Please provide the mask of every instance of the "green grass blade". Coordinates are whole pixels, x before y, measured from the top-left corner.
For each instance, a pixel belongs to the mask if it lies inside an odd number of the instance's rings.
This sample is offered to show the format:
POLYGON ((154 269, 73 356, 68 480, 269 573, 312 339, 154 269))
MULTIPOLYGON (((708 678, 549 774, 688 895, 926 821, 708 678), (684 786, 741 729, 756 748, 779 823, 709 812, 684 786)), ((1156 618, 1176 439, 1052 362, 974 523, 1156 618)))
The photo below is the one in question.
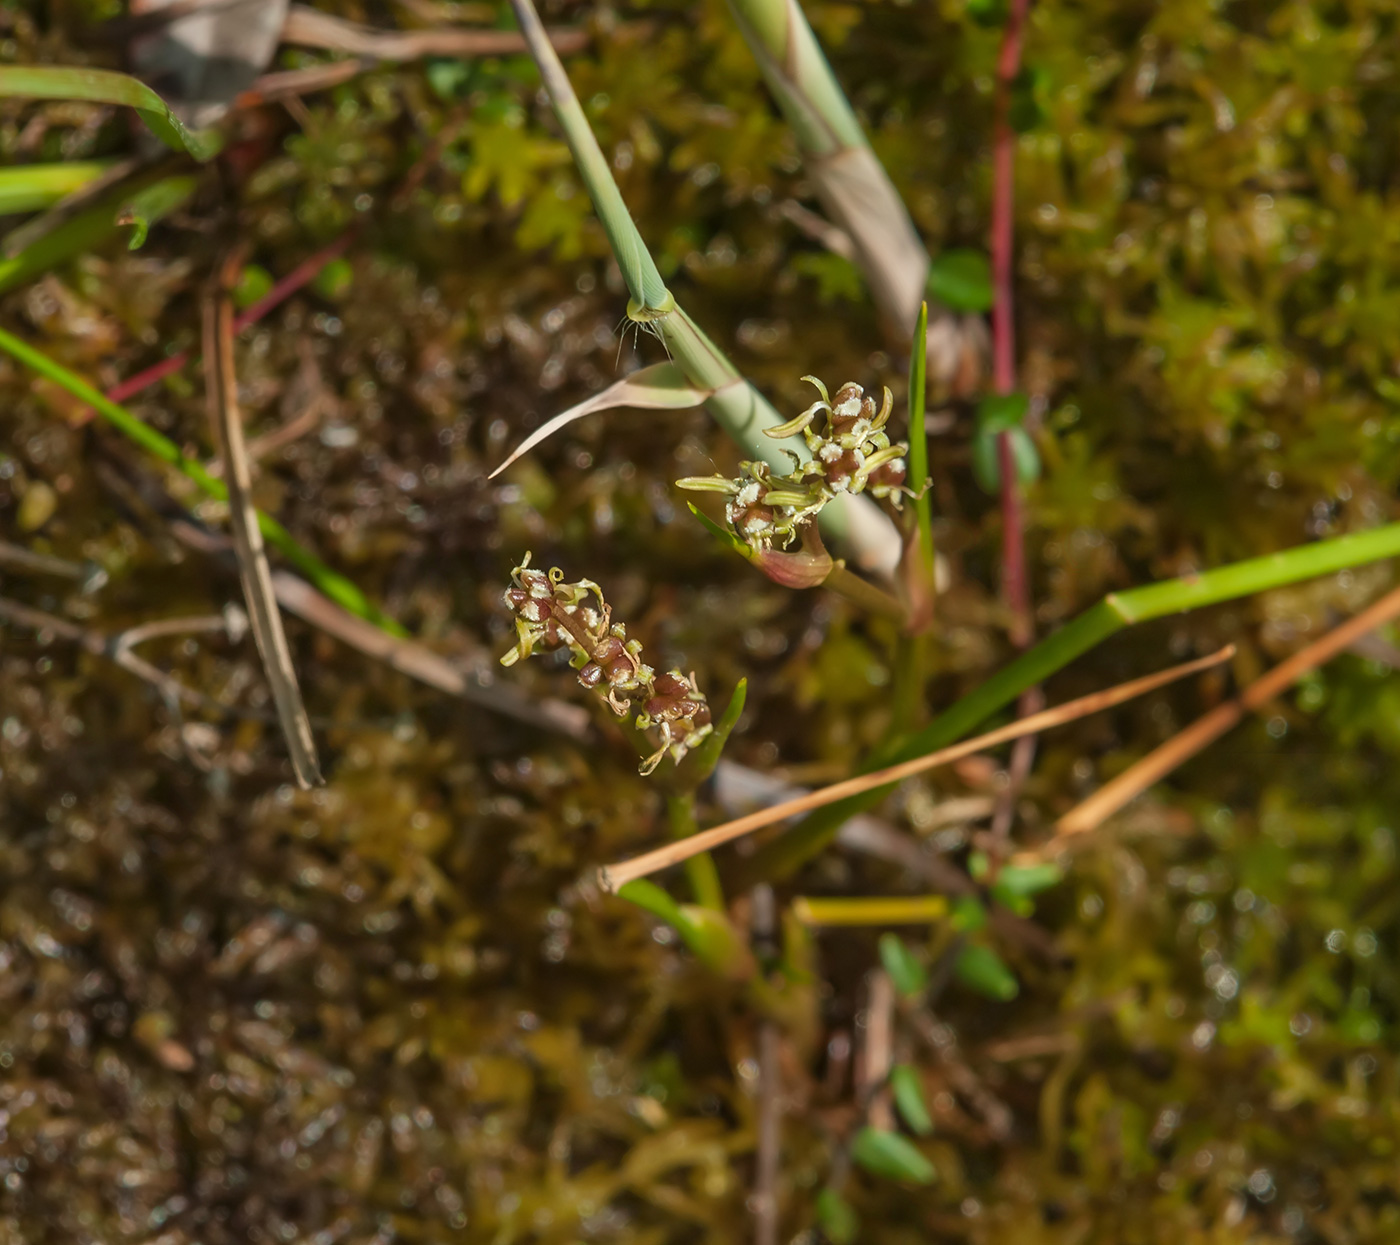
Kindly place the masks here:
MULTIPOLYGON (((1292 549, 1109 596, 1018 657, 920 731, 866 762, 867 771, 924 755, 957 741, 1000 709, 1118 631, 1133 624, 1220 603, 1400 555, 1399 523, 1292 549)), ((886 788, 828 806, 756 852, 745 871, 761 881, 787 875, 824 849, 851 816, 879 802, 889 792, 886 788)))
POLYGON ((193 193, 200 179, 194 175, 179 175, 150 181, 105 197, 95 205, 78 213, 37 238, 15 256, 0 259, 0 293, 25 283, 76 256, 100 245, 118 232, 117 215, 123 208, 139 205, 147 227, 185 202, 193 193))
POLYGON ((633 221, 556 52, 545 31, 531 0, 511 0, 521 31, 540 72, 565 138, 611 244, 632 300, 645 311, 664 312, 674 303, 633 221))
POLYGON ((96 160, 34 165, 0 169, 0 215, 17 214, 46 208, 101 176, 118 163, 111 160, 96 160))
MULTIPOLYGON (((0 348, 30 369, 52 381, 95 410, 118 431, 159 460, 175 468, 209 496, 227 502, 225 483, 209 474, 202 464, 182 453, 178 446, 122 407, 112 402, 81 378, 6 331, 0 329, 0 348)), ((266 540, 288 558, 322 593, 346 609, 398 637, 406 634, 402 627, 378 610, 351 581, 335 572, 297 542, 278 521, 258 511, 258 525, 266 540)))
POLYGON ((926 427, 927 351, 928 306, 926 301, 921 304, 911 349, 909 384, 909 433, 908 486, 916 494, 915 506, 922 563, 930 585, 934 583, 935 572, 931 514, 931 499, 928 492, 928 449, 926 427))
POLYGON ((801 9, 789 0, 730 0, 730 7, 776 99, 808 155, 828 156, 842 149, 867 145, 863 131, 801 9))
POLYGON ((0 98, 79 100, 128 106, 134 109, 151 132, 172 149, 183 150, 202 162, 211 158, 222 148, 222 138, 215 133, 190 131, 173 113, 161 97, 135 78, 116 72, 96 69, 49 66, 0 66, 0 98))

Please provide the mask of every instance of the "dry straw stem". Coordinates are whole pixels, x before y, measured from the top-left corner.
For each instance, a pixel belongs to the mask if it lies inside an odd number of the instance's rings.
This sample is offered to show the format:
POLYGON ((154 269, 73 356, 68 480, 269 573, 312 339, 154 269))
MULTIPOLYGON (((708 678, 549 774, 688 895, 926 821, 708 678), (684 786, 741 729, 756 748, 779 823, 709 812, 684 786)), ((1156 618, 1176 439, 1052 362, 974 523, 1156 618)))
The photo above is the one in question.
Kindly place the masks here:
POLYGON ((1233 728, 1247 714, 1264 706, 1306 673, 1328 661, 1369 632, 1400 616, 1400 588, 1396 588, 1353 618, 1307 646, 1252 683, 1237 698, 1220 705, 1123 772, 1057 821, 1052 838, 1036 852, 1024 855, 1039 857, 1068 845, 1066 841, 1092 831, 1136 797, 1233 728))
POLYGON ((1229 660, 1236 650, 1230 644, 1214 654, 1068 702, 936 752, 870 774, 859 776, 737 819, 627 861, 599 868, 597 880, 604 891, 615 892, 622 886, 763 827, 841 800, 883 787, 1007 741, 1057 726, 1127 701, 1169 683, 1229 660))
MULTIPOLYGON (((283 43, 347 53, 357 56, 390 61, 406 61, 429 57, 470 57, 511 55, 526 52, 525 44, 519 32, 487 29, 445 28, 405 31, 382 31, 325 13, 307 6, 292 5, 281 33, 283 43)), ((584 48, 589 42, 588 32, 577 29, 549 29, 548 38, 561 53, 570 54, 584 48)))
POLYGON ((227 287, 236 272, 239 256, 233 255, 223 267, 220 289, 208 293, 204 306, 204 355, 207 404, 216 439, 224 462, 231 525, 242 585, 253 634, 265 669, 298 784, 307 789, 322 780, 310 724, 299 689, 275 596, 258 517, 251 499, 251 470, 244 441, 233 356, 234 314, 227 287))
POLYGON ((923 296, 931 260, 898 193, 871 148, 800 7, 796 0, 730 0, 730 8, 768 84, 802 148, 808 173, 827 212, 848 235, 882 317, 895 340, 906 341, 923 296))

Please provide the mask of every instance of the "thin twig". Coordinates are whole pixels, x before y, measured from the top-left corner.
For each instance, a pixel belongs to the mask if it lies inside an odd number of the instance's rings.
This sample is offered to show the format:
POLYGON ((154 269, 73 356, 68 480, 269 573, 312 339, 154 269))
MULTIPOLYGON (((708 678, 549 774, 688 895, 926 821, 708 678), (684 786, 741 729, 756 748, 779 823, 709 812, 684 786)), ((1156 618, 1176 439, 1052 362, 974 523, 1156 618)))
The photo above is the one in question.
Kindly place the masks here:
POLYGON ((849 261, 855 261, 856 249, 850 235, 843 229, 807 208, 794 199, 785 199, 775 206, 774 214, 789 221, 804 234, 821 245, 831 253, 849 261))
MULTIPOLYGON (((248 441, 246 451, 249 461, 255 463, 314 430, 335 403, 325 385, 308 338, 298 338, 297 348, 300 360, 299 370, 282 401, 284 419, 289 404, 293 406, 293 413, 283 424, 248 441)), ((208 464, 208 472, 217 478, 223 475, 223 464, 220 459, 208 464)))
POLYGON ((1137 796, 1234 727, 1245 715, 1267 704, 1307 672, 1330 660, 1372 630, 1400 616, 1400 588, 1395 589, 1347 622, 1311 643, 1252 683, 1237 698, 1220 705, 1147 755, 1058 820, 1052 838, 1034 854, 1039 856, 1063 846, 1066 840, 1090 832, 1137 796))
POLYGON ((937 1056, 946 1070, 951 1086, 972 1105, 994 1139, 1001 1140, 1010 1135, 1015 1120, 1010 1108, 992 1093, 961 1056, 954 1030, 928 1007, 913 1009, 910 1018, 915 1031, 937 1056))
POLYGON ((894 1127, 893 1111, 887 1084, 893 1063, 894 1018, 896 997, 892 980, 883 968, 876 968, 869 974, 869 988, 866 1007, 866 1021, 858 1066, 859 1084, 858 1097, 868 1102, 867 1122, 877 1130, 888 1131, 894 1127))
MULTIPOLYGON (((197 691, 186 686, 173 676, 129 652, 130 644, 122 642, 127 633, 112 638, 95 630, 6 598, 0 598, 0 619, 41 633, 48 632, 78 645, 91 654, 109 659, 128 672, 155 687, 172 706, 183 702, 195 708, 209 709, 226 714, 233 712, 230 708, 197 691)), ((181 624, 188 620, 171 620, 181 624)))
POLYGON ((208 294, 204 307, 204 357, 208 411, 225 466, 231 528, 251 627, 267 676, 298 785, 306 789, 322 781, 316 749, 273 590, 271 574, 251 493, 251 470, 244 441, 233 356, 234 330, 232 303, 228 291, 240 257, 235 253, 227 259, 220 275, 221 288, 208 294))
POLYGON ((1098 712, 1229 659, 1235 653, 1232 644, 1212 655, 1068 702, 988 733, 898 765, 840 782, 821 790, 693 835, 683 842, 669 844, 627 862, 605 866, 598 871, 598 882, 604 891, 614 892, 626 883, 685 860, 692 855, 799 814, 888 785, 1003 742, 1046 729, 1098 712))
MULTIPOLYGON (((518 32, 486 29, 447 28, 409 31, 378 30, 300 5, 291 5, 281 35, 283 42, 299 46, 320 48, 393 61, 415 60, 424 57, 467 57, 517 55, 527 51, 525 39, 518 32)), ((547 30, 549 40, 560 54, 569 55, 584 49, 591 40, 587 31, 569 28, 547 30)))
POLYGON ((203 615, 190 617, 157 620, 127 629, 113 638, 112 643, 115 652, 125 651, 137 645, 157 638, 211 632, 230 633, 229 619, 223 615, 203 615))
POLYGON ((235 97, 233 106, 235 110, 241 111, 330 88, 348 81, 373 68, 376 62, 371 58, 356 58, 329 62, 292 70, 275 71, 261 76, 249 87, 235 97))
POLYGON ((19 570, 76 580, 84 578, 85 571, 81 564, 37 552, 11 542, 0 540, 0 565, 8 565, 19 570))
MULTIPOLYGON (((307 258, 273 286, 268 293, 238 314, 234 321, 234 332, 240 332, 255 323, 314 279, 327 264, 344 254, 356 237, 357 229, 351 228, 334 241, 307 258)), ((130 377, 108 390, 105 395, 111 402, 121 402, 150 387, 178 371, 189 361, 191 352, 182 351, 130 377)), ((90 409, 75 415, 75 422, 85 422, 94 414, 90 409)))

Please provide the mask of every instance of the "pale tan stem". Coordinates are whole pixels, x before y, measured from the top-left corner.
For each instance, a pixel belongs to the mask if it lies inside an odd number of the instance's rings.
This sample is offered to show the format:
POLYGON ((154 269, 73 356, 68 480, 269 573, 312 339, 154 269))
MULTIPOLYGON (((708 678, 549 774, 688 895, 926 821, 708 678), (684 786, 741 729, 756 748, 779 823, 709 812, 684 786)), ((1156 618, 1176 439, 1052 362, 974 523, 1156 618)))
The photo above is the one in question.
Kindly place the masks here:
POLYGON ((603 867, 598 872, 598 881, 603 891, 614 892, 628 883, 754 831, 845 798, 875 790, 1004 742, 1054 727, 1113 706, 1230 659, 1235 651, 1231 644, 1214 654, 1053 707, 988 733, 898 765, 847 780, 718 826, 627 861, 603 867))
POLYGON ((1332 658, 1369 632, 1400 615, 1400 588, 1396 588, 1355 617, 1299 651, 1248 686, 1238 697, 1217 707, 1134 764, 1058 820, 1052 837, 1036 854, 1043 854, 1063 846, 1066 839, 1090 832, 1135 798, 1235 726, 1244 716, 1271 701, 1303 675, 1332 658))

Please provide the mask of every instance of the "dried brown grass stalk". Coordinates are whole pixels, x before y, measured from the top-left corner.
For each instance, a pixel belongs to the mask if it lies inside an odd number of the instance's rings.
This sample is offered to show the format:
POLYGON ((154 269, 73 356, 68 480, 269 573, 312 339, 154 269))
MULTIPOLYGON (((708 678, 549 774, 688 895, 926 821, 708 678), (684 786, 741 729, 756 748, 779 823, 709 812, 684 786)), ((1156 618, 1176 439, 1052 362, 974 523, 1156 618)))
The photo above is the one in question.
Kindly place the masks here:
POLYGON ((600 868, 597 880, 604 891, 615 892, 628 883, 754 831, 820 807, 888 785, 993 746, 1098 712, 1230 659, 1235 650, 1231 644, 1217 653, 1053 707, 988 733, 898 765, 847 780, 718 826, 626 861, 600 868))
POLYGON ((271 574, 251 493, 251 469, 244 440, 233 357, 234 313, 228 289, 237 267, 238 257, 232 255, 222 268, 219 287, 206 296, 204 306, 204 359, 207 404, 217 444, 224 462, 231 528, 251 628, 265 669, 298 784, 306 789, 322 781, 315 745, 274 594, 271 574))
POLYGON ((1305 647, 1248 686, 1238 697, 1217 707, 1133 765, 1058 820, 1052 838, 1033 855, 1040 856, 1063 848, 1068 840, 1089 833, 1135 798, 1238 724, 1243 717, 1267 704, 1303 675, 1330 660, 1371 631, 1400 615, 1400 588, 1396 588, 1352 619, 1305 647))

